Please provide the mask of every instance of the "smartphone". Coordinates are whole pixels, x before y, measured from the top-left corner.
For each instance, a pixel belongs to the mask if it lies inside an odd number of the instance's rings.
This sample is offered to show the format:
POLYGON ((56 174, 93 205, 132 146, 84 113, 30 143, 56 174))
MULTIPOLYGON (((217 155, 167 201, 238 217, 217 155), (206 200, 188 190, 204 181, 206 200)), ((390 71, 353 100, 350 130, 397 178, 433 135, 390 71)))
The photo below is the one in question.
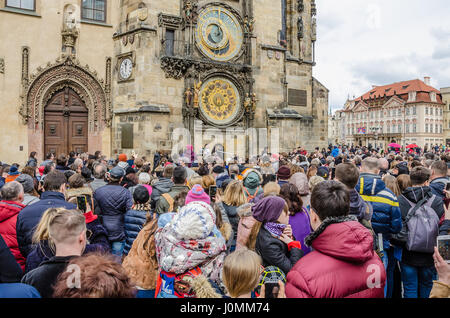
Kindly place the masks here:
POLYGON ((446 185, 446 190, 449 191, 450 191, 450 183, 449 181, 446 185))
POLYGON ((439 253, 445 261, 449 264, 450 264, 450 235, 445 235, 443 236, 438 236, 437 241, 437 245, 439 253))
POLYGON ((279 290, 279 286, 278 282, 274 283, 273 282, 269 282, 264 284, 265 286, 265 298, 277 298, 278 296, 279 290))
POLYGON ((215 197, 217 192, 217 186, 215 185, 213 185, 209 187, 209 195, 212 201, 215 197))
POLYGON ((87 207, 87 201, 86 196, 77 196, 77 208, 84 213, 86 213, 87 207))

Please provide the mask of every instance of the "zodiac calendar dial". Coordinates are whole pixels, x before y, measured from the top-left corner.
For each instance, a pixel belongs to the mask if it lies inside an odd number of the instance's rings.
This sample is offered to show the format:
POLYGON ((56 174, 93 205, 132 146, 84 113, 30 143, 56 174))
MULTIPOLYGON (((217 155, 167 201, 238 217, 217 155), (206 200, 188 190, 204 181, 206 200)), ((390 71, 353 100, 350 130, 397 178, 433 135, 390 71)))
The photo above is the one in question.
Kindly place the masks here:
POLYGON ((233 83, 227 79, 223 78, 212 78, 203 84, 201 91, 200 110, 206 119, 214 124, 225 125, 230 123, 235 119, 239 112, 241 103, 239 91, 233 83))
POLYGON ((243 43, 243 29, 236 16, 228 10, 219 6, 212 6, 214 7, 209 7, 200 12, 196 32, 196 42, 199 49, 205 56, 217 61, 228 61, 234 58, 240 53, 243 43))

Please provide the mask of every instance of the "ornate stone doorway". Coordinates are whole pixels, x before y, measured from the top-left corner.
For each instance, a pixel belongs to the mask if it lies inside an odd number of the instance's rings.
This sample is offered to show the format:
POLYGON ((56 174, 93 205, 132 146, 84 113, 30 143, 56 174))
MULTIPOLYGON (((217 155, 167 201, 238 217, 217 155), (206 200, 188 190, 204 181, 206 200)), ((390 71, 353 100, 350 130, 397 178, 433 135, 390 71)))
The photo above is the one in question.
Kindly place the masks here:
POLYGON ((45 153, 53 152, 56 155, 63 154, 67 154, 71 151, 82 153, 88 151, 88 111, 78 94, 70 88, 67 87, 56 93, 50 100, 44 110, 44 149, 45 153))

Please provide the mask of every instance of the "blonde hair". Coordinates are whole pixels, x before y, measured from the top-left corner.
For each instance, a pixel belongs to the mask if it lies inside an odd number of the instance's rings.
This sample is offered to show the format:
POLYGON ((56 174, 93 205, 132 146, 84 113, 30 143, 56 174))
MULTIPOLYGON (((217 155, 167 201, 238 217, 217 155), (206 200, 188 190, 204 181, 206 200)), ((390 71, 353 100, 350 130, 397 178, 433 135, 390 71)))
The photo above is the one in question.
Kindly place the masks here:
POLYGON ((397 197, 401 195, 401 192, 397 179, 393 176, 387 174, 383 176, 382 181, 385 183, 386 187, 390 189, 397 197))
POLYGON ((272 195, 273 196, 277 196, 280 194, 281 188, 276 182, 268 182, 263 188, 264 193, 264 197, 272 195))
POLYGON ((193 175, 188 181, 188 187, 191 188, 196 184, 201 184, 202 182, 202 177, 201 177, 197 175, 193 175))
POLYGON ((73 241, 73 239, 84 231, 86 231, 85 217, 82 213, 76 210, 67 210, 63 208, 51 208, 45 211, 32 238, 34 244, 47 239, 51 247, 53 250, 56 243, 69 242, 73 241))
POLYGON ((222 270, 222 278, 229 295, 233 298, 249 293, 257 286, 260 277, 262 260, 258 254, 250 250, 243 248, 236 251, 228 255, 225 259, 222 270))
POLYGON ((201 183, 199 183, 205 191, 209 191, 209 187, 216 184, 215 181, 214 177, 211 175, 206 175, 202 177, 201 178, 201 183))
POLYGON ((247 201, 242 183, 238 180, 235 180, 230 182, 226 188, 224 195, 223 202, 228 205, 231 206, 240 206, 246 203, 247 203, 247 201))
POLYGON ((312 176, 310 180, 309 181, 310 192, 312 193, 313 190, 316 185, 324 181, 325 181, 325 179, 319 176, 312 176))

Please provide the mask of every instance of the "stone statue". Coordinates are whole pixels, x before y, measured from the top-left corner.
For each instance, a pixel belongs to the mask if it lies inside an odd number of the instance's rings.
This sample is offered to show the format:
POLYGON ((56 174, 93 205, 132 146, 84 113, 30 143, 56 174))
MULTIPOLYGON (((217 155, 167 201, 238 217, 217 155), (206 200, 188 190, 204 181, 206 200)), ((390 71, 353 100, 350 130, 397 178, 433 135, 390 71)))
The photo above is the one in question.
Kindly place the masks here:
POLYGON ((194 84, 194 100, 193 104, 194 108, 198 108, 199 107, 199 103, 200 89, 202 85, 202 83, 200 80, 198 83, 194 84))
POLYGON ((311 39, 313 42, 316 41, 317 37, 317 24, 315 16, 312 20, 312 34, 311 39))
POLYGON ((303 0, 298 0, 298 12, 301 13, 304 11, 304 5, 303 0))
POLYGON ((0 73, 3 74, 4 74, 5 70, 5 66, 4 59, 2 58, 0 58, 0 73))
POLYGON ((246 97, 244 103, 244 109, 249 112, 251 109, 252 100, 251 99, 249 96, 249 93, 246 93, 246 97))
POLYGON ((249 18, 247 15, 244 20, 244 27, 245 33, 249 34, 253 33, 254 25, 255 21, 254 18, 249 18))
POLYGON ((256 98, 256 94, 254 92, 252 95, 251 102, 252 108, 252 112, 255 112, 256 110, 256 106, 258 101, 260 101, 256 98))
POLYGON ((185 97, 186 104, 189 108, 191 106, 193 93, 192 92, 191 88, 187 88, 185 92, 185 97))
POLYGON ((304 38, 303 37, 303 20, 301 16, 300 15, 297 22, 298 32, 298 39, 304 38))
POLYGON ((64 15, 64 30, 67 31, 74 31, 77 27, 77 16, 75 11, 75 7, 71 5, 69 5, 66 9, 64 15))

